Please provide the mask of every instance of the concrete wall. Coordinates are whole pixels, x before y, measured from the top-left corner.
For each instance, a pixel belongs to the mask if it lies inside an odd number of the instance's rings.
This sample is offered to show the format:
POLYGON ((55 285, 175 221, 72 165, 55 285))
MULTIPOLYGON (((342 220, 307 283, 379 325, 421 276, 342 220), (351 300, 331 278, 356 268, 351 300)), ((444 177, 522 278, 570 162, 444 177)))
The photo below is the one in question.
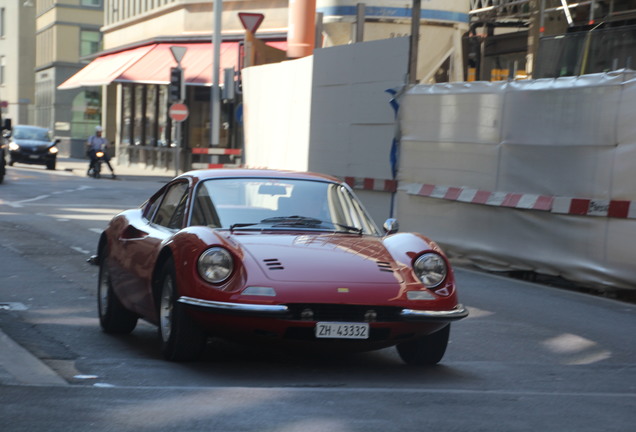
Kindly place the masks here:
MULTIPOLYGON (((252 167, 262 167, 323 172, 343 178, 349 177, 382 181, 391 179, 390 150, 395 131, 394 112, 390 105, 391 96, 385 90, 403 86, 408 56, 408 39, 399 38, 327 48, 316 50, 314 56, 277 64, 248 68, 243 71, 245 126, 245 165, 252 167)), ((372 190, 361 185, 358 192, 376 222, 382 223, 389 215, 391 193, 372 190)))

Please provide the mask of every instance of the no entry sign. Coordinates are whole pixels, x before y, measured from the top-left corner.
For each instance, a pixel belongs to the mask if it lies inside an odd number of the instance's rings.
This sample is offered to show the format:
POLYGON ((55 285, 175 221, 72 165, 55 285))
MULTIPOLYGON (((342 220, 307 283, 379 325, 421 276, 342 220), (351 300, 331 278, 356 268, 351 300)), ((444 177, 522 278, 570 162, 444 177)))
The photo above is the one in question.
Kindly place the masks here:
POLYGON ((172 120, 176 122, 181 122, 187 119, 189 112, 188 108, 185 104, 179 103, 175 103, 170 106, 169 111, 169 115, 172 120))

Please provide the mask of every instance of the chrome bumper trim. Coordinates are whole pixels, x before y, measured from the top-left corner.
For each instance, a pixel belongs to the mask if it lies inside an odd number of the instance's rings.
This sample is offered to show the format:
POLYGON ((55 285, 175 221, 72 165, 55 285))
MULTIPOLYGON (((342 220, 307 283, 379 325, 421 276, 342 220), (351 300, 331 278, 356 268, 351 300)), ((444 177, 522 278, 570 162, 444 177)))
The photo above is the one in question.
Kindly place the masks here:
POLYGON ((256 314, 279 315, 284 315, 288 313, 288 308, 284 305, 265 305, 253 304, 233 303, 212 301, 183 296, 178 299, 179 303, 197 307, 229 313, 247 313, 256 314))
POLYGON ((401 312, 401 317, 408 321, 453 321, 465 318, 469 314, 467 309, 462 304, 458 304, 454 309, 438 311, 434 310, 425 310, 403 309, 401 312))

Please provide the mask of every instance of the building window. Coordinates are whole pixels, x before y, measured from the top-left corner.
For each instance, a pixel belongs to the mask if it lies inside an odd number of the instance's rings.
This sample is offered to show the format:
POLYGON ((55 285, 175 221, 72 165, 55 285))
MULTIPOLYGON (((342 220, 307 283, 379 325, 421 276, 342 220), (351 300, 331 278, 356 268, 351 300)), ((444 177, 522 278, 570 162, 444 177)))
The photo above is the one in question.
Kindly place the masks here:
POLYGON ((101 36, 100 32, 96 31, 82 30, 80 33, 80 57, 85 57, 100 51, 101 49, 101 36))
POLYGON ((5 83, 5 69, 6 57, 4 56, 0 56, 0 85, 4 85, 5 83))
POLYGON ((6 33, 5 25, 5 8, 3 7, 1 8, 0 9, 0 38, 4 38, 6 33))
POLYGON ((101 7, 102 5, 102 1, 104 0, 81 0, 81 4, 82 6, 101 7))

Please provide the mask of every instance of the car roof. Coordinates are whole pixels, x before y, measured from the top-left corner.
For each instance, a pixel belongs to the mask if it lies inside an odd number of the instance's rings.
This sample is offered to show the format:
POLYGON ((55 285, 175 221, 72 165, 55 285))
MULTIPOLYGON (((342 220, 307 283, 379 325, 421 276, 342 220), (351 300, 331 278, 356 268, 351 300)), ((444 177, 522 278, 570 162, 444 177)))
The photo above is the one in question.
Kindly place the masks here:
POLYGON ((185 176, 194 178, 198 180, 202 180, 218 178, 264 178, 293 179, 322 181, 342 183, 342 180, 330 175, 308 172, 302 172, 282 170, 266 169, 234 168, 223 168, 221 169, 213 169, 189 171, 181 175, 180 178, 185 176))

